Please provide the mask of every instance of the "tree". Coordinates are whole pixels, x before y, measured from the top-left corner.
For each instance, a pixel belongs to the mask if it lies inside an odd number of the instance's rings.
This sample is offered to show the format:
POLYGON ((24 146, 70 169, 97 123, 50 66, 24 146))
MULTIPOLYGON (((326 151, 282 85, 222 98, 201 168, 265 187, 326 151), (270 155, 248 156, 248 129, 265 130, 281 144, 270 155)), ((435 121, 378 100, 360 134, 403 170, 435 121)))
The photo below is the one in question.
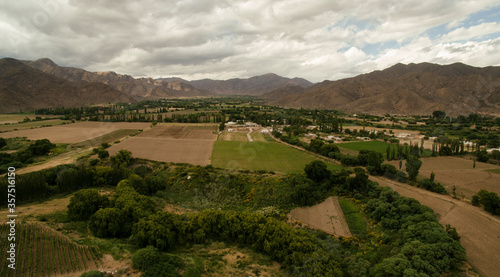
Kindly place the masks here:
POLYGON ((97 154, 99 159, 105 159, 109 157, 109 152, 107 150, 100 148, 99 150, 98 148, 97 154))
POLYGON ((321 148, 324 144, 323 140, 322 140, 318 138, 311 140, 311 141, 309 145, 309 150, 316 153, 320 153, 320 150, 321 148))
POLYGON ((101 196, 96 189, 84 189, 75 193, 75 195, 70 199, 70 203, 68 206, 68 215, 71 220, 87 220, 96 212, 100 209, 106 207, 109 203, 109 199, 105 196, 101 196))
POLYGON ((368 172, 373 175, 379 175, 383 174, 383 172, 381 168, 381 166, 384 160, 383 154, 372 150, 366 150, 364 149, 359 151, 358 158, 361 165, 366 165, 367 167, 368 172))
POLYGON ((327 168, 327 166, 324 162, 317 160, 314 161, 306 165, 304 170, 308 178, 316 182, 320 182, 324 180, 329 178, 331 173, 327 168))
POLYGON ((122 229, 126 219, 123 212, 119 209, 115 208, 106 208, 102 209, 99 209, 95 214, 91 216, 88 226, 91 232, 97 237, 118 237, 124 235, 129 235, 123 233, 122 229))
POLYGON ((38 156, 46 155, 51 149, 55 147, 55 144, 53 144, 47 139, 43 139, 41 140, 37 140, 29 145, 28 149, 33 155, 38 156))
POLYGON ((437 110, 432 113, 433 117, 433 118, 438 119, 444 119, 446 116, 446 112, 439 110, 437 110))
POLYGON ((480 151, 477 151, 476 154, 477 160, 480 162, 487 162, 489 160, 489 156, 488 153, 484 150, 480 151))
POLYGON ((419 170, 422 164, 422 161, 419 160, 418 156, 409 155, 407 159, 405 164, 406 168, 406 172, 408 172, 408 176, 411 181, 416 181, 416 177, 418 176, 419 170))
POLYGON ((126 167, 131 164, 132 160, 133 160, 132 155, 132 154, 130 151, 122 149, 123 150, 121 150, 113 156, 111 156, 110 160, 113 166, 116 167, 126 167))
POLYGON ((7 143, 5 139, 4 138, 0 138, 0 148, 2 148, 7 145, 7 143))

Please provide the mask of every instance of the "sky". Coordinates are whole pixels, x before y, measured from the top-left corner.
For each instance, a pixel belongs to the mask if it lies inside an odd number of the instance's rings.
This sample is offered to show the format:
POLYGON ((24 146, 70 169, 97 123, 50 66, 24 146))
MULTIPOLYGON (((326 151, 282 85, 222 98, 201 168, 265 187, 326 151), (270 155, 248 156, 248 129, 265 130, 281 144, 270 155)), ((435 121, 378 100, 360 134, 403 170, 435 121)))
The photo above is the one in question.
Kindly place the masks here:
POLYGON ((397 63, 413 63, 428 62, 442 64, 460 62, 479 67, 500 65, 500 4, 498 0, 423 0, 415 1, 395 0, 307 0, 174 0, 166 1, 152 0, 138 1, 21 0, 23 1, 0 1, 0 56, 26 60, 49 58, 61 66, 79 67, 91 71, 113 71, 138 77, 178 77, 190 80, 207 78, 216 79, 245 78, 270 73, 288 77, 301 77, 313 82, 340 79, 387 68, 397 63))

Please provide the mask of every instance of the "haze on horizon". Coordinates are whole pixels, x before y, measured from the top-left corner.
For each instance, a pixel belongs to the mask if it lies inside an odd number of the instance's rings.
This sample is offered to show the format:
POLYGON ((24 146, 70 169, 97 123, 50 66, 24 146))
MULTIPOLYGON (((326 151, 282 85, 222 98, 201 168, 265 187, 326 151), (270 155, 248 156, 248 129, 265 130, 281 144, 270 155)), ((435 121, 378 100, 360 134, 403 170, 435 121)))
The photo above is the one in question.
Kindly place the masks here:
POLYGON ((458 62, 480 67, 500 65, 500 5, 496 0, 473 1, 381 1, 331 1, 327 0, 293 1, 254 0, 250 1, 185 0, 164 2, 155 0, 145 1, 120 1, 116 2, 94 1, 51 0, 43 1, 5 1, 0 4, 0 57, 11 57, 24 60, 34 60, 46 57, 63 66, 79 67, 91 71, 113 71, 138 77, 180 77, 189 80, 207 78, 217 79, 244 78, 271 72, 288 77, 302 77, 314 82, 339 79, 386 68, 396 63, 429 62, 443 64, 458 62))

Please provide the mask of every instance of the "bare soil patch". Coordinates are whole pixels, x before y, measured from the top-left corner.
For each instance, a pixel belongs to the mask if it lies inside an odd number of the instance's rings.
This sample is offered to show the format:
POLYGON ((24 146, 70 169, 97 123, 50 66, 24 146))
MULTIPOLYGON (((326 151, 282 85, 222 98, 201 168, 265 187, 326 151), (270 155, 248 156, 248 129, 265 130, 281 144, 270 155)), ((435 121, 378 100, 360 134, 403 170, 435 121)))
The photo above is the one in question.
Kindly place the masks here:
POLYGON ((239 141, 244 142, 248 141, 247 134, 248 133, 238 132, 223 132, 219 138, 219 140, 224 141, 239 141))
MULTIPOLYGON (((70 195, 63 198, 59 198, 51 200, 38 204, 30 204, 18 206, 16 208, 16 212, 21 219, 25 217, 38 216, 36 215, 48 214, 56 212, 65 211, 69 205, 70 199, 72 195, 70 195)), ((7 209, 0 210, 0 216, 6 218, 8 213, 7 209)))
MULTIPOLYGON (((496 174, 488 171, 490 169, 500 169, 500 166, 480 162, 476 162, 476 168, 473 168, 473 160, 455 157, 432 157, 428 158, 422 158, 422 166, 420 169, 419 174, 428 179, 433 171, 435 175, 435 181, 441 183, 450 193, 455 185, 457 196, 464 195, 466 199, 471 199, 472 195, 476 193, 481 189, 484 189, 495 192, 500 194, 500 174, 496 174)), ((398 167, 399 161, 391 161, 390 163, 397 167, 398 167)), ((405 170, 404 161, 402 170, 405 170)))
POLYGON ((213 146, 213 141, 207 140, 189 140, 153 138, 139 137, 133 137, 112 146, 108 150, 109 154, 112 155, 116 154, 120 149, 125 149, 131 152, 134 157, 164 162, 187 163, 198 165, 208 165, 210 162, 210 157, 213 146))
POLYGON ((329 197, 322 203, 309 207, 302 207, 291 210, 288 216, 289 220, 297 220, 312 228, 321 230, 327 233, 339 236, 351 236, 347 223, 345 219, 337 197, 329 197))
POLYGON ((487 213, 479 207, 475 207, 465 202, 451 198, 453 197, 437 194, 407 185, 388 180, 383 177, 369 177, 383 186, 389 186, 402 195, 416 199, 422 204, 428 206, 441 216, 439 218, 440 223, 444 225, 449 224, 457 229, 458 234, 461 236, 461 243, 466 250, 468 261, 482 276, 497 276, 500 271, 500 237, 500 218, 487 213))
POLYGON ((48 139, 54 143, 77 143, 89 140, 106 135, 107 134, 120 129, 144 129, 150 126, 150 123, 133 123, 117 122, 113 123, 109 122, 80 122, 78 123, 34 129, 33 129, 0 133, 0 137, 6 138, 17 137, 26 137, 31 140, 44 139, 48 139))
POLYGON ((122 149, 130 150, 135 157, 165 162, 186 163, 201 165, 208 165, 210 162, 210 156, 213 148, 213 144, 217 137, 211 127, 203 128, 203 126, 196 126, 192 127, 187 125, 169 125, 165 124, 156 126, 147 130, 136 136, 125 140, 108 148, 109 155, 113 155, 122 149))

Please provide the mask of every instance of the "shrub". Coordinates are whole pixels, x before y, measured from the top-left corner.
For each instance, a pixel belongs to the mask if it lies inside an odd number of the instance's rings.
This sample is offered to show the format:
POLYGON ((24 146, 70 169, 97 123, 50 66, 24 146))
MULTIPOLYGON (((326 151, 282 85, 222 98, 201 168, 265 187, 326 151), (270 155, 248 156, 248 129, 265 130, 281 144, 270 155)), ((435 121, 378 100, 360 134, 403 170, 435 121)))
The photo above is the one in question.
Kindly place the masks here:
POLYGON ((105 275, 106 274, 97 270, 95 270, 91 271, 85 272, 80 275, 80 277, 104 277, 105 275))
POLYGON ((96 189, 84 189, 75 193, 75 195, 70 199, 70 203, 68 206, 68 216, 73 220, 87 220, 96 212, 101 208, 103 208, 107 206, 109 202, 108 198, 105 196, 101 196, 96 189))
POLYGON ((144 274, 140 276, 162 277, 163 276, 168 277, 181 276, 176 270, 180 268, 184 268, 185 265, 182 259, 177 256, 161 252, 156 248, 152 246, 148 246, 139 250, 135 252, 132 258, 132 267, 139 270, 144 271, 144 274))

